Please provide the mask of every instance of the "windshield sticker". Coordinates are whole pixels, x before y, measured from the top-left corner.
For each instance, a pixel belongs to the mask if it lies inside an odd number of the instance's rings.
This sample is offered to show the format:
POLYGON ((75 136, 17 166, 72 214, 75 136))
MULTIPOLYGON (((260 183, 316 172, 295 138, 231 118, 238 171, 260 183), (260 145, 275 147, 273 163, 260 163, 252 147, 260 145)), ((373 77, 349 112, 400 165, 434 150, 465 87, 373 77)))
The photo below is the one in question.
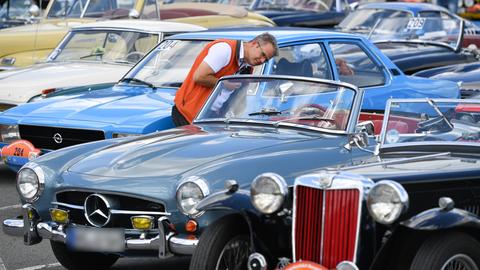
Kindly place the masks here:
POLYGON ((158 45, 157 50, 168 50, 174 47, 178 42, 178 40, 166 40, 164 41, 158 45))
POLYGON ((423 28, 425 24, 426 18, 413 18, 409 19, 406 29, 407 28, 409 30, 418 30, 423 28))

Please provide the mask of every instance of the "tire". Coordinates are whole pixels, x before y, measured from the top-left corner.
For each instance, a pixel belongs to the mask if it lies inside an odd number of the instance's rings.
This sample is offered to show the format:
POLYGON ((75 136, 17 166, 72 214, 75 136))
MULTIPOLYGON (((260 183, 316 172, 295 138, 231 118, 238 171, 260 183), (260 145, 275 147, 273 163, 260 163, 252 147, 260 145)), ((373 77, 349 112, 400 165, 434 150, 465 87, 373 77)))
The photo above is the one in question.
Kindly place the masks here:
POLYGON ((465 233, 446 233, 448 234, 435 236, 428 238, 421 246, 414 258, 411 265, 410 270, 447 270, 451 269, 460 270, 479 270, 480 262, 480 245, 476 239, 465 233), (456 263, 455 267, 452 266, 456 263))
POLYGON ((192 257, 189 270, 205 270, 242 269, 247 269, 247 261, 250 254, 250 245, 248 228, 243 218, 239 216, 232 215, 220 219, 208 226, 202 234, 198 244, 192 257))
POLYGON ((52 250, 55 256, 62 266, 68 269, 74 270, 87 269, 92 269, 97 270, 104 269, 108 269, 118 260, 119 256, 110 254, 95 253, 87 252, 78 252, 69 250, 65 244, 53 241, 50 241, 52 250))

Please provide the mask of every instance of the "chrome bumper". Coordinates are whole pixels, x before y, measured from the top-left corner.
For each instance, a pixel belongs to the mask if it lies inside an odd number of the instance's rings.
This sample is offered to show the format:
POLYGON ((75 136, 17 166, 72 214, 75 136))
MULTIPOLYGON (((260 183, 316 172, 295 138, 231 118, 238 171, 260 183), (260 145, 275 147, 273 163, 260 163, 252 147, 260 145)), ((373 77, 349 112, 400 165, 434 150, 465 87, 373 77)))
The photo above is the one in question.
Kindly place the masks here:
MULTIPOLYGON (((155 237, 147 239, 125 239, 125 251, 134 250, 149 250, 158 251, 158 258, 166 258, 177 254, 180 255, 192 255, 198 243, 198 239, 186 239, 172 233, 165 233, 164 229, 160 228, 157 235, 155 237)), ((3 221, 2 229, 5 234, 13 236, 23 236, 26 245, 32 245, 38 243, 43 239, 47 239, 58 242, 66 243, 67 234, 66 235, 64 226, 53 222, 37 222, 33 229, 29 226, 24 226, 32 221, 25 221, 16 217, 15 219, 7 219, 3 221)))

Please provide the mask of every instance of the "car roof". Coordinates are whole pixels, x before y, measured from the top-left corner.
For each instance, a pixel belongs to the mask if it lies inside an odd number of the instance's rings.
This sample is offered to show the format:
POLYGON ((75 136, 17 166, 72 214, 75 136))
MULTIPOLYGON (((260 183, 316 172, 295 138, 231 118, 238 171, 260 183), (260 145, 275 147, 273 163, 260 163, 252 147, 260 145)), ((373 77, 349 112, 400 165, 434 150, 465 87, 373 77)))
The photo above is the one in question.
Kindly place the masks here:
POLYGON ((170 37, 170 39, 207 39, 212 40, 220 38, 242 40, 250 40, 262 33, 268 32, 276 37, 278 44, 287 43, 301 39, 305 40, 323 38, 345 38, 352 39, 352 38, 363 39, 364 38, 357 35, 332 31, 318 30, 307 28, 283 27, 264 27, 260 28, 219 29, 196 32, 179 34, 170 37))
POLYGON ((184 23, 171 22, 148 20, 107 20, 103 21, 99 21, 91 23, 79 25, 80 26, 72 27, 74 31, 82 30, 99 29, 114 29, 131 31, 150 32, 174 32, 172 33, 182 32, 197 31, 206 30, 206 28, 192 24, 184 23))
POLYGON ((381 9, 390 9, 408 11, 412 12, 416 16, 419 12, 426 11, 443 11, 449 13, 449 11, 443 7, 427 3, 415 3, 395 2, 382 2, 378 3, 368 3, 360 5, 357 9, 372 9, 376 8, 381 9))

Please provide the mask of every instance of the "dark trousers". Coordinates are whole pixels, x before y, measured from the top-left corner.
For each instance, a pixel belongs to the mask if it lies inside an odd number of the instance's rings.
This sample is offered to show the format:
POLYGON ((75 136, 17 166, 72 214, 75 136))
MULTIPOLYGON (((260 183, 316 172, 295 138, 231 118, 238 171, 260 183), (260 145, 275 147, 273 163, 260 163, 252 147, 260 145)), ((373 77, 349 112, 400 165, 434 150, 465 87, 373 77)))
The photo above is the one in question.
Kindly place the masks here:
POLYGON ((176 127, 187 125, 189 125, 190 124, 180 112, 175 105, 172 108, 172 117, 173 123, 174 123, 176 127))

